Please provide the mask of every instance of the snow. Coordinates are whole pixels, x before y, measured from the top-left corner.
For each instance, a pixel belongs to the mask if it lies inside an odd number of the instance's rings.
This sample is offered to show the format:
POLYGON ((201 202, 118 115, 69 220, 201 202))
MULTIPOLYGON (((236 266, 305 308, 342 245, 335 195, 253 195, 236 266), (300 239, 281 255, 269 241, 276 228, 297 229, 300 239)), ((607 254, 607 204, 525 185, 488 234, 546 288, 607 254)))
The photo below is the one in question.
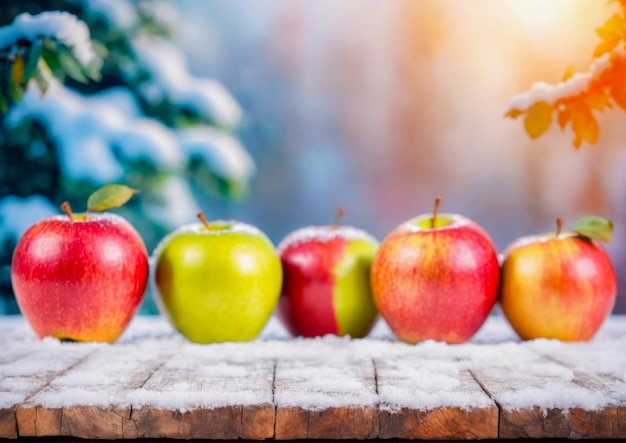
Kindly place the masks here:
POLYGON ((36 222, 42 219, 59 213, 60 209, 56 207, 45 197, 38 195, 34 195, 24 198, 16 196, 8 196, 0 200, 0 245, 2 245, 3 241, 12 237, 17 240, 21 237, 28 228, 36 222))
POLYGON ((136 9, 129 0, 118 0, 114 1, 106 0, 82 0, 82 4, 85 9, 95 15, 102 17, 110 26, 117 27, 125 30, 129 30, 136 24, 139 19, 136 9))
POLYGON ((611 59, 615 57, 622 58, 626 58, 626 49, 619 47, 609 53, 606 53, 602 56, 594 60, 590 67, 589 71, 585 73, 577 73, 568 79, 555 85, 548 84, 544 82, 535 82, 529 90, 512 98, 505 112, 507 113, 513 110, 525 111, 537 102, 544 101, 549 104, 553 104, 560 99, 577 95, 587 90, 591 81, 598 78, 605 71, 611 67, 611 59))
POLYGON ((27 13, 19 14, 9 26, 0 27, 0 48, 6 48, 16 44, 18 40, 23 39, 34 41, 41 37, 51 37, 62 43, 69 48, 80 62, 87 65, 97 59, 91 45, 89 30, 85 23, 79 20, 73 15, 66 12, 56 12, 44 12, 34 16, 27 13))
POLYGON ((229 134, 214 128, 206 126, 197 126, 190 129, 178 130, 178 139, 182 149, 189 158, 200 157, 207 163, 214 174, 220 177, 229 178, 246 182, 255 172, 254 162, 250 156, 238 140, 229 134))
POLYGON ((274 316, 257 340, 245 343, 193 344, 174 331, 162 317, 136 317, 119 341, 113 345, 99 344, 61 343, 53 339, 39 340, 21 317, 0 317, 0 409, 24 402, 29 406, 64 407, 75 405, 120 406, 149 406, 183 411, 198 407, 270 404, 300 407, 311 410, 350 405, 378 407, 392 412, 404 408, 427 410, 446 406, 467 409, 491 407, 495 404, 485 390, 506 410, 535 408, 568 410, 576 407, 591 411, 626 403, 626 317, 611 316, 594 340, 584 343, 566 343, 554 340, 519 341, 501 316, 493 315, 469 343, 458 345, 429 341, 415 345, 407 345, 396 340, 382 320, 366 339, 331 336, 311 339, 291 338, 274 316))
POLYGON ((163 182, 159 184, 158 193, 158 200, 154 201, 144 201, 143 206, 143 211, 145 216, 152 220, 157 220, 162 224, 172 229, 191 222, 196 219, 196 215, 199 211, 199 207, 186 180, 182 176, 171 175, 165 178, 163 182))
POLYGON ((287 235, 279 244, 277 248, 279 253, 288 247, 294 246, 314 240, 325 243, 338 238, 350 241, 357 240, 361 240, 370 241, 374 243, 379 243, 375 238, 363 230, 351 226, 341 225, 335 226, 309 226, 298 229, 287 235))
MULTIPOLYGON (((110 26, 131 32, 136 31, 136 26, 140 19, 137 9, 130 0, 72 0, 80 4, 90 13, 100 17, 107 22, 110 26)), ((151 0, 149 1, 138 2, 139 9, 146 12, 170 29, 174 29, 178 24, 178 11, 175 5, 170 1, 163 1, 151 0)))
POLYGON ((166 98, 176 105, 194 110, 203 117, 218 124, 231 127, 237 124, 241 118, 242 112, 237 102, 221 84, 211 79, 194 77, 188 72, 183 54, 174 44, 162 38, 154 36, 138 36, 132 43, 139 65, 148 71, 151 77, 150 81, 142 85, 141 92, 147 101, 157 103, 166 98))
POLYGON ((113 89, 110 94, 106 91, 92 96, 83 96, 66 88, 55 80, 51 78, 49 89, 43 98, 35 88, 29 87, 21 102, 14 106, 7 116, 6 124, 10 127, 18 124, 24 119, 36 119, 44 125, 57 144, 60 151, 60 160, 63 173, 75 180, 85 180, 97 183, 106 183, 124 180, 124 169, 116 154, 127 160, 148 160, 156 166, 165 169, 174 169, 182 167, 184 159, 175 136, 166 126, 152 119, 137 117, 135 112, 129 115, 124 110, 136 111, 131 93, 120 88, 113 89))
POLYGON ((149 1, 140 2, 139 7, 147 11, 154 18, 171 30, 176 29, 180 24, 179 12, 175 3, 169 0, 147 0, 149 1))

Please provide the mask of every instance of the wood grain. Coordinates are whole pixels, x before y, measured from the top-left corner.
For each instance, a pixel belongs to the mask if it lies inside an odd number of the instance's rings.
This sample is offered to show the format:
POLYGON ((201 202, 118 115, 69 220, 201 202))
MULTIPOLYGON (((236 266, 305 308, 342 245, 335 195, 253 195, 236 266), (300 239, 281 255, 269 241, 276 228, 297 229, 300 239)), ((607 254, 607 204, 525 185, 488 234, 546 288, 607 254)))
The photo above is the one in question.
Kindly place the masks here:
POLYGON ((548 359, 539 358, 530 366, 525 366, 520 372, 513 372, 508 368, 477 369, 474 374, 491 394, 500 407, 499 437, 507 439, 518 438, 539 438, 588 439, 625 438, 626 434, 620 428, 619 414, 621 406, 617 397, 626 390, 623 381, 601 376, 578 373, 548 359), (562 398, 560 392, 567 392, 567 398, 562 398), (566 375, 569 370, 572 376, 566 375))
POLYGON ((275 439, 280 440, 315 439, 373 439, 378 437, 378 411, 376 407, 352 406, 342 406, 340 407, 330 407, 318 410, 307 409, 299 407, 283 407, 277 408, 276 417, 276 428, 275 439))
POLYGON ((613 352, 621 352, 622 340, 593 354, 594 342, 585 344, 587 355, 596 356, 598 364, 570 355, 571 347, 558 343, 523 346, 507 342, 482 354, 479 343, 452 347, 436 344, 417 348, 395 343, 388 358, 369 358, 368 342, 314 340, 306 350, 301 342, 282 342, 278 360, 274 354, 265 355, 267 343, 231 343, 205 346, 191 344, 175 334, 144 334, 113 345, 71 344, 21 339, 9 328, 0 328, 0 341, 8 350, 0 353, 0 438, 65 437, 99 440, 134 439, 294 440, 397 439, 443 440, 494 439, 626 439, 626 381, 620 371, 625 357, 611 358, 613 352), (329 346, 334 349, 332 362, 322 351, 329 346))
POLYGON ((14 439, 18 437, 17 428, 17 423, 14 408, 10 407, 5 408, 0 408, 0 438, 14 439))
POLYGON ((274 390, 276 409, 275 438, 279 440, 308 439, 371 439, 377 437, 379 428, 375 375, 372 360, 352 359, 348 358, 340 361, 325 361, 321 355, 319 360, 278 360, 274 390))
MULTIPOLYGON (((100 346, 94 345, 95 349, 89 346, 73 345, 76 349, 93 349, 86 357, 63 372, 56 375, 42 388, 17 407, 16 412, 19 437, 41 437, 64 436, 88 439, 117 439, 133 437, 133 426, 129 424, 131 408, 127 398, 128 393, 141 387, 159 365, 170 356, 171 351, 159 352, 157 344, 148 342, 145 346, 145 353, 138 356, 136 347, 132 344, 111 346, 105 345, 100 346), (72 405, 66 406, 69 401, 72 405)), ((65 351, 62 344, 60 354, 54 358, 61 359, 65 351)))
MULTIPOLYGON (((90 353, 91 349, 84 347, 65 347, 59 343, 58 347, 45 346, 41 341, 27 347, 32 350, 27 353, 22 352, 19 347, 4 354, 0 361, 0 395, 5 400, 3 405, 0 409, 0 438, 16 438, 20 436, 18 414, 19 408, 40 391, 49 385, 52 381, 82 360, 90 353), (41 368, 41 361, 49 362, 42 372, 41 368)), ((29 427, 33 428, 35 423, 26 423, 29 427)))
POLYGON ((132 419, 136 424, 138 438, 162 438, 241 439, 260 440, 274 437, 274 410, 272 389, 275 364, 273 360, 262 360, 250 362, 225 361, 211 349, 190 345, 175 358, 158 369, 138 392, 138 398, 144 397, 150 401, 133 409, 132 419))
POLYGON ((375 361, 378 389, 381 400, 380 411, 380 438, 423 439, 493 439, 498 437, 498 407, 485 393, 467 369, 462 368, 459 361, 418 358, 399 358, 392 361, 375 361))

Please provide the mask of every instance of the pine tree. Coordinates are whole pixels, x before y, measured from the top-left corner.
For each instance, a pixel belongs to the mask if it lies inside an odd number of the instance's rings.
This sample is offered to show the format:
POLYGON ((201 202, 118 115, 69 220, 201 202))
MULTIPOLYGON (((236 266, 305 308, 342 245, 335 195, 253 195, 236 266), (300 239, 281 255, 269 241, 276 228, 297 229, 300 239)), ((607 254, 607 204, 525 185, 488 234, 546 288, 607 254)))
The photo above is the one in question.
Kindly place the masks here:
POLYGON ((162 236, 179 225, 194 218, 198 208, 196 197, 208 192, 214 192, 233 198, 244 197, 254 166, 252 159, 232 133, 240 122, 242 113, 237 103, 221 84, 211 79, 194 77, 187 69, 184 57, 172 42, 172 17, 176 15, 170 4, 153 1, 61 0, 39 1, 26 0, 19 2, 6 2, 0 10, 0 245, 0 292, 7 302, 7 311, 15 312, 10 285, 10 259, 19 234, 38 217, 57 212, 58 204, 67 200, 80 212, 88 195, 103 184, 111 182, 127 184, 142 191, 141 197, 119 211, 136 226, 151 250, 162 236))

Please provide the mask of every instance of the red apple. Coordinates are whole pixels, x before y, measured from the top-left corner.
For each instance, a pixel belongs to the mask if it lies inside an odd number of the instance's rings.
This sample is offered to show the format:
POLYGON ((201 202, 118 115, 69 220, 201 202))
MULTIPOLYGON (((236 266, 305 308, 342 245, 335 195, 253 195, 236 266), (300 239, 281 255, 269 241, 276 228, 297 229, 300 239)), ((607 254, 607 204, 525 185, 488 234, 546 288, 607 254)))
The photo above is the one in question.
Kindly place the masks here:
POLYGON ((451 343, 461 343, 467 341, 483 324, 496 301, 499 278, 499 268, 496 250, 489 236, 475 223, 460 215, 437 213, 441 199, 437 199, 434 213, 419 216, 402 224, 392 231, 381 244, 372 266, 371 277, 374 300, 379 311, 397 337, 404 342, 413 343, 431 339, 451 343))
MULTIPOLYGON (((54 216, 41 220, 28 229, 18 242, 12 260, 11 275, 12 283, 18 305, 23 315, 40 337, 52 336, 63 340, 113 342, 119 337, 140 305, 146 288, 148 273, 148 259, 146 247, 136 230, 123 217, 113 214, 73 214, 68 205, 63 205, 68 216, 54 216)), ((95 210, 100 210, 104 207, 89 205, 95 210)))
POLYGON ((349 335, 355 338, 365 337, 375 322, 377 312, 372 298, 369 280, 371 264, 379 243, 371 236, 362 230, 346 226, 314 226, 297 230, 287 236, 277 247, 283 266, 283 281, 282 292, 278 307, 278 316, 288 331, 293 335, 311 337, 329 334, 342 335, 349 335))
POLYGON ((612 223, 596 218, 586 218, 577 223, 576 232, 561 232, 561 223, 559 219, 556 233, 546 234, 521 238, 509 246, 505 252, 501 275, 500 302, 503 312, 515 330, 523 339, 550 338, 566 341, 582 341, 591 339, 610 313, 615 302, 617 285, 615 272, 610 258, 599 241, 594 238, 595 234, 579 227, 589 225, 590 220, 598 226, 604 224, 602 229, 612 230, 612 223))

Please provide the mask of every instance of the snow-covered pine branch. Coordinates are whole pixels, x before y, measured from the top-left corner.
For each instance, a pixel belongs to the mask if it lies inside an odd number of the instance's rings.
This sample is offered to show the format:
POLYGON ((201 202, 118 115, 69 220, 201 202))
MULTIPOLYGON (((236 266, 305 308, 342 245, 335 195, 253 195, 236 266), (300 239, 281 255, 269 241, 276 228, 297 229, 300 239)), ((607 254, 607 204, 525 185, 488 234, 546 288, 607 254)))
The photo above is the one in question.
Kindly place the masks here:
POLYGON ((229 134, 218 129, 206 126, 197 126, 178 130, 178 140, 183 151, 190 158, 200 158, 208 165, 213 174, 221 178, 245 183, 250 180, 255 171, 255 165, 251 157, 238 140, 229 134))
POLYGON ((66 12, 44 12, 34 16, 27 13, 23 13, 17 16, 12 24, 0 28, 0 50, 5 51, 15 46, 22 40, 26 40, 32 43, 43 37, 55 39, 70 49, 78 61, 86 65, 90 64, 98 59, 91 45, 89 30, 86 25, 75 16, 66 12))
POLYGON ((195 77, 189 73, 184 56, 179 49, 170 42, 162 38, 155 36, 142 35, 132 40, 132 45, 140 67, 139 72, 131 72, 127 74, 132 78, 141 78, 143 74, 147 74, 149 79, 139 85, 139 92, 144 100, 154 105, 166 100, 176 106, 194 112, 203 120, 219 126, 233 127, 240 121, 242 113, 238 104, 226 89, 219 83, 211 79, 195 77))
POLYGON ((5 114, 13 104, 19 102, 32 79, 41 93, 46 93, 51 76, 53 76, 63 81, 66 75, 80 82, 87 83, 90 79, 99 81, 102 60, 93 48, 88 27, 75 16, 66 12, 54 12, 44 12, 35 16, 25 13, 18 15, 11 24, 0 28, 0 114, 5 114))
POLYGON ((138 2, 134 2, 130 0, 69 0, 79 5, 89 14, 98 17, 104 21, 108 26, 122 30, 127 33, 132 33, 141 28, 141 21, 150 20, 150 32, 160 34, 160 31, 166 30, 168 34, 176 26, 178 19, 178 12, 172 1, 163 0, 143 0, 138 2))
POLYGON ((133 96, 122 88, 111 89, 91 96, 84 96, 72 91, 53 79, 50 83, 48 92, 43 98, 33 88, 29 88, 21 102, 14 106, 7 115, 6 122, 7 130, 15 127, 25 119, 36 120, 43 126, 59 150, 59 159, 62 173, 73 180, 91 182, 96 185, 123 180, 125 171, 122 161, 146 159, 156 167, 174 169, 182 167, 183 160, 182 155, 178 149, 176 138, 166 126, 156 120, 141 117, 133 96), (117 149, 121 159, 116 156, 114 149, 117 149))
POLYGON ((59 213, 58 208, 53 205, 49 200, 42 196, 38 195, 34 195, 24 198, 11 195, 0 200, 0 246, 9 241, 15 241, 21 237, 28 227, 40 220, 44 218, 59 213))
POLYGON ((5 123, 9 130, 25 119, 37 120, 48 132, 57 145, 60 153, 59 158, 63 174, 74 180, 92 181, 95 185, 123 180, 125 172, 124 164, 143 159, 161 171, 180 172, 192 156, 202 159, 215 175, 228 180, 247 181, 254 172, 254 163, 239 141, 229 134, 217 129, 200 125, 175 132, 160 122, 142 114, 131 92, 124 88, 114 88, 89 96, 79 94, 52 80, 47 94, 43 98, 30 87, 22 101, 11 109, 5 123))

